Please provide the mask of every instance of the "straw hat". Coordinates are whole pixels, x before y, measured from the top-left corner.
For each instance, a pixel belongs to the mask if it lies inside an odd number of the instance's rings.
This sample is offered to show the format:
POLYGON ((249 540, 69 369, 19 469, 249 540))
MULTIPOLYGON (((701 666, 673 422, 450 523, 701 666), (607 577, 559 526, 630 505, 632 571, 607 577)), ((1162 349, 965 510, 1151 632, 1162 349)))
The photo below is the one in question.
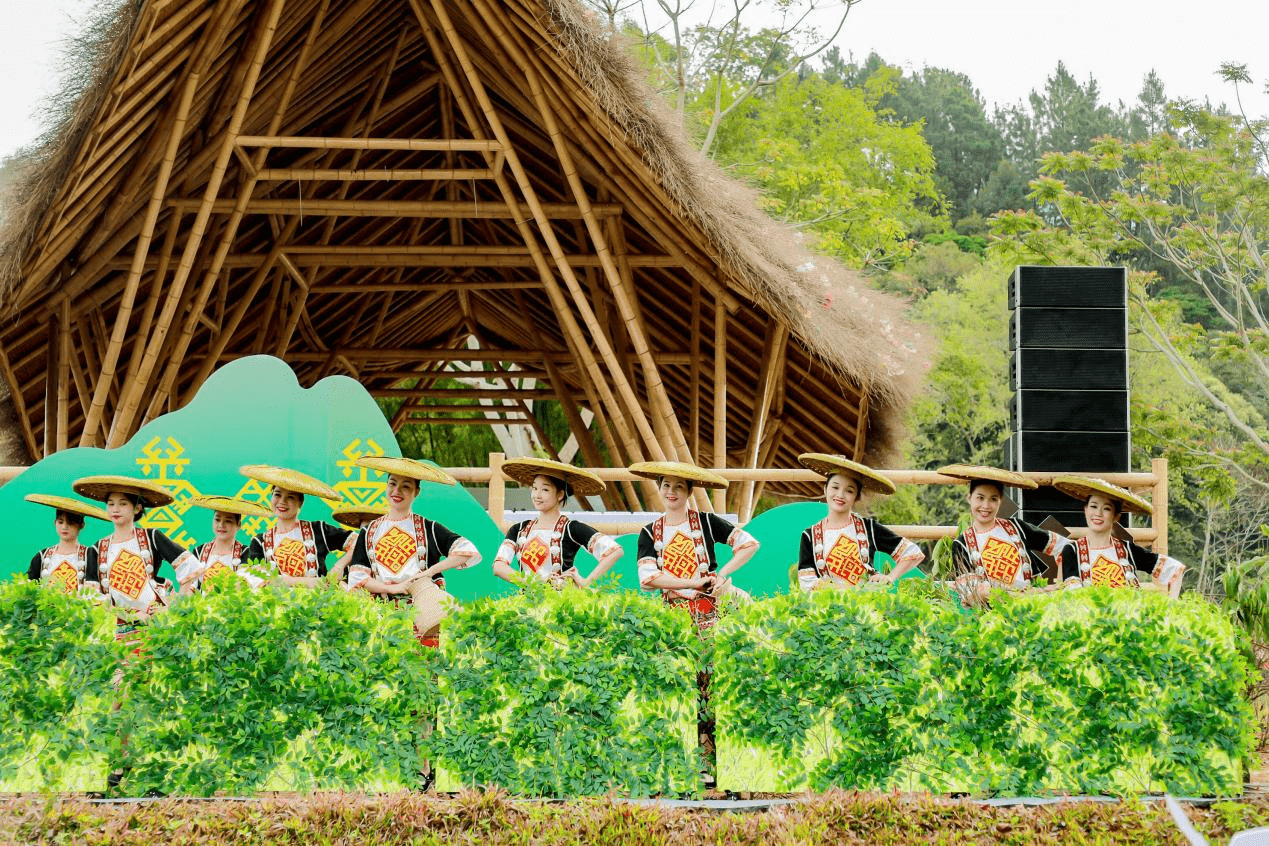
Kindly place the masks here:
POLYGON ((1091 495, 1100 494, 1118 502, 1124 511, 1149 515, 1152 511, 1151 503, 1125 489, 1096 478, 1072 475, 1058 475, 1053 478, 1053 487, 1074 498, 1086 502, 1091 495))
POLYGON ((662 477, 680 478, 691 482, 700 487, 708 489, 722 489, 728 487, 729 481, 713 472, 688 463, 669 461, 653 461, 651 462, 637 462, 628 468, 630 472, 640 477, 655 480, 662 477))
POLYGON ((535 476, 542 475, 563 479, 572 489, 576 495, 586 496, 600 493, 606 485, 597 475, 583 469, 548 459, 534 458, 518 458, 504 462, 501 467, 503 473, 509 478, 525 486, 531 485, 535 476))
POLYGON ((240 516, 271 517, 270 510, 261 505, 226 496, 211 495, 209 496, 199 496, 191 498, 190 505, 218 512, 235 514, 240 516))
POLYGON ((387 508, 383 505, 371 505, 342 502, 335 505, 332 509, 332 518, 337 522, 345 526, 355 529, 360 528, 365 522, 387 515, 387 508))
POLYGON ((827 478, 835 474, 842 473, 857 479, 863 488, 882 493, 894 493, 896 489, 891 480, 863 464, 847 459, 843 456, 818 453, 806 453, 799 456, 798 460, 805 467, 827 478))
POLYGON ((1026 489, 1038 489, 1038 484, 1032 480, 1018 473, 1002 469, 979 465, 952 464, 940 468, 937 472, 944 475, 970 482, 981 480, 992 482, 1001 485, 1026 489))
POLYGON ((52 507, 58 510, 68 512, 106 521, 110 519, 104 510, 89 503, 63 496, 32 493, 27 495, 23 498, 27 501, 52 507))
POLYGON ((104 503, 112 491, 137 495, 145 507, 162 507, 174 501, 174 496, 168 491, 156 482, 124 476, 107 474, 87 476, 77 480, 72 484, 73 491, 81 495, 104 503))
POLYGON ((381 456, 377 457, 365 456, 357 460, 356 465, 385 473, 413 479, 447 485, 457 485, 456 479, 437 467, 412 459, 381 456))
POLYGON ((340 495, 333 487, 311 476, 294 470, 263 464, 242 466, 239 472, 249 478, 281 489, 331 500, 340 500, 340 495))

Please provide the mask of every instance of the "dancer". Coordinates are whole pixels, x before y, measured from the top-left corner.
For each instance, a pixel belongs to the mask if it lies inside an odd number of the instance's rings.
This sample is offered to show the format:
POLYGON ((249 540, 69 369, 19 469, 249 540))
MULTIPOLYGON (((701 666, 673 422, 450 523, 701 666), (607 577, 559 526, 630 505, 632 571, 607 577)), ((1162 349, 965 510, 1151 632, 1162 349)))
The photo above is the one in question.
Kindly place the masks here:
POLYGON ((840 456, 815 453, 799 455, 799 462, 805 467, 825 477, 825 495, 829 515, 802 532, 799 559, 799 586, 806 591, 827 587, 854 587, 866 581, 892 584, 924 560, 924 554, 913 542, 901 537, 874 519, 856 514, 853 509, 865 490, 887 494, 895 492, 895 486, 889 479, 866 466, 840 456), (894 558, 895 566, 889 574, 878 573, 871 562, 874 552, 881 552, 894 558))
POLYGON ((444 591, 446 570, 466 568, 479 563, 481 556, 474 544, 439 523, 412 513, 412 507, 424 482, 454 485, 456 480, 439 469, 408 458, 362 457, 357 465, 388 474, 386 486, 387 514, 374 519, 358 532, 349 566, 348 585, 350 590, 363 589, 380 596, 410 603, 415 607, 415 635, 426 645, 438 645, 439 627, 454 599, 444 591))
POLYGON ((586 496, 597 494, 604 489, 604 481, 588 471, 548 459, 520 458, 504 462, 501 470, 507 477, 531 489, 531 498, 539 516, 515 524, 508 530, 492 564, 495 575, 516 585, 526 580, 540 580, 561 588, 567 580, 579 587, 589 587, 598 582, 624 553, 621 547, 607 535, 586 524, 563 515, 562 508, 569 495, 586 496), (577 550, 585 548, 598 562, 588 577, 582 577, 574 565, 577 550), (512 565, 519 562, 518 570, 512 565))
POLYGON ((1061 554, 1063 584, 1069 586, 1141 587, 1138 571, 1150 574, 1153 583, 1174 598, 1179 596, 1186 567, 1179 561, 1166 555, 1153 552, 1115 535, 1116 523, 1124 512, 1151 514, 1151 504, 1122 488, 1098 479, 1072 475, 1059 475, 1054 478, 1053 487, 1083 502, 1087 529, 1087 535, 1068 543, 1061 554))
POLYGON ((1039 553, 1057 557, 1067 540, 1057 534, 1027 523, 1017 517, 998 518, 1005 487, 1035 489, 1038 484, 1019 473, 985 466, 955 464, 939 468, 938 473, 969 482, 968 502, 971 514, 971 525, 953 541, 953 557, 959 585, 967 599, 984 599, 992 587, 1022 590, 1030 588, 1034 574, 1042 569, 1042 562, 1035 556, 1039 553))
POLYGON ((356 533, 348 529, 317 521, 300 520, 299 516, 306 494, 333 501, 339 499, 339 493, 324 482, 294 470, 267 465, 248 465, 239 469, 242 475, 271 486, 270 501, 276 525, 256 535, 251 541, 243 557, 243 561, 262 560, 280 583, 293 586, 318 587, 324 584, 323 577, 327 574, 326 558, 331 550, 350 551, 356 540, 356 533))
POLYGON ((667 604, 687 609, 698 631, 711 627, 717 620, 719 598, 730 595, 742 599, 748 596, 732 585, 730 576, 747 562, 759 548, 758 541, 745 531, 713 513, 701 513, 689 505, 693 488, 719 489, 727 487, 727 480, 710 471, 687 463, 660 461, 634 463, 628 470, 637 476, 656 481, 666 511, 641 529, 638 542, 638 561, 640 584, 644 590, 660 589, 667 604), (719 571, 715 546, 718 542, 729 546, 733 552, 731 560, 719 571))
POLYGON ((246 547, 237 538, 243 516, 267 518, 272 513, 260 505, 225 496, 198 496, 190 500, 191 505, 213 511, 212 524, 214 539, 193 549, 192 553, 199 561, 201 566, 194 588, 200 590, 209 577, 226 572, 232 572, 244 579, 254 589, 264 584, 265 580, 242 567, 246 547))
POLYGON ((147 508, 165 506, 175 499, 166 489, 154 482, 117 475, 93 475, 76 480, 72 486, 76 493, 105 504, 105 511, 114 527, 111 533, 96 543, 101 588, 117 613, 116 640, 139 642, 142 629, 152 616, 168 606, 171 583, 157 574, 162 563, 169 562, 183 587, 190 588, 200 569, 199 560, 157 529, 142 529, 135 524, 147 508))
POLYGON ((107 522, 111 521, 105 511, 93 505, 67 497, 32 493, 23 497, 27 501, 56 508, 54 526, 59 542, 34 554, 28 568, 28 578, 71 594, 83 591, 87 596, 100 597, 101 593, 98 572, 98 555, 95 546, 87 546, 79 542, 79 536, 85 524, 85 516, 107 522))

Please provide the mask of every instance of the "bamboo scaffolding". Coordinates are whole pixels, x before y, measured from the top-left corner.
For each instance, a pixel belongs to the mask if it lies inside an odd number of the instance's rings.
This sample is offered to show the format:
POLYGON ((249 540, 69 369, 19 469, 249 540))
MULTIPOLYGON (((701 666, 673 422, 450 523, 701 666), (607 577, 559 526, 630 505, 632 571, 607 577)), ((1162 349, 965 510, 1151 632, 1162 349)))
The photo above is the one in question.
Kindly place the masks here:
POLYGON ((233 140, 239 133, 266 53, 271 43, 285 0, 270 0, 267 10, 262 14, 254 37, 255 45, 248 74, 235 105, 233 116, 225 130, 218 157, 204 194, 204 203, 197 214, 172 282, 164 309, 159 317, 136 376, 127 387, 111 426, 108 446, 119 446, 130 433, 144 391, 148 385, 163 340, 175 313, 175 306, 193 269, 193 258, 200 246, 210 215, 210 203, 216 198, 232 154, 233 140))

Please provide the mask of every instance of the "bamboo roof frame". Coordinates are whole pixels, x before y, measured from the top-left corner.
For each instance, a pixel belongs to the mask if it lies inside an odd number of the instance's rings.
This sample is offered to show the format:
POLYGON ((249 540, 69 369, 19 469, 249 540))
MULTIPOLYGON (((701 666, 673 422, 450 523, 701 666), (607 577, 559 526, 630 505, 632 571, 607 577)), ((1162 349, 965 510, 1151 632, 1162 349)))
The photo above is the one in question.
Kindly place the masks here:
MULTIPOLYGON (((852 273, 804 248, 798 234, 757 212, 756 196, 693 151, 679 125, 624 52, 575 0, 131 0, 97 23, 88 83, 44 145, 26 152, 5 195, 0 259, 0 375, 27 460, 75 445, 118 445, 152 417, 186 403, 217 365, 266 351, 287 359, 304 385, 336 372, 356 377, 375 396, 404 398, 394 429, 422 416, 455 426, 523 419, 554 454, 526 401, 558 400, 587 463, 670 459, 716 466, 791 465, 801 450, 841 452, 879 464, 893 456, 926 360, 925 346, 896 301, 873 291, 852 273), (435 387, 448 362, 480 363, 499 390, 462 392, 503 400, 495 405, 431 406, 424 399, 460 402, 457 391, 435 387)), ((605 496, 607 507, 634 507, 651 485, 626 481, 605 496)), ((747 482, 730 495, 748 511, 765 483, 747 482)))

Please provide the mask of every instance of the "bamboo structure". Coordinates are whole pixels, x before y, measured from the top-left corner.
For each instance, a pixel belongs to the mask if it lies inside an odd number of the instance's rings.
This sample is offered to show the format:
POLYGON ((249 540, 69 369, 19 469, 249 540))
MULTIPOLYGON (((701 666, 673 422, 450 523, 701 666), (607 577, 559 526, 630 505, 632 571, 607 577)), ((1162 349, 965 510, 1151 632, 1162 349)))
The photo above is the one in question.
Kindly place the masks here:
MULTIPOLYGON (((150 418, 186 403, 219 365, 262 351, 284 358, 306 386, 338 372, 359 380, 375 396, 400 401, 391 424, 525 425, 552 451, 529 402, 557 402, 588 464, 671 458, 721 467, 790 466, 802 451, 838 452, 881 464, 892 455, 926 358, 897 302, 869 290, 854 274, 804 248, 795 233, 760 214, 753 195, 696 153, 622 48, 600 30, 577 0, 133 0, 121 3, 61 135, 36 154, 8 195, 0 246, 0 378, 27 454, 7 459, 20 464, 75 445, 120 445, 150 418), (450 390, 435 385, 458 364, 473 367, 498 390, 450 390)), ((652 495, 650 483, 625 479, 606 496, 605 507, 636 507, 652 495)), ((802 480, 773 480, 735 486, 746 511, 765 490, 813 493, 802 480)))

